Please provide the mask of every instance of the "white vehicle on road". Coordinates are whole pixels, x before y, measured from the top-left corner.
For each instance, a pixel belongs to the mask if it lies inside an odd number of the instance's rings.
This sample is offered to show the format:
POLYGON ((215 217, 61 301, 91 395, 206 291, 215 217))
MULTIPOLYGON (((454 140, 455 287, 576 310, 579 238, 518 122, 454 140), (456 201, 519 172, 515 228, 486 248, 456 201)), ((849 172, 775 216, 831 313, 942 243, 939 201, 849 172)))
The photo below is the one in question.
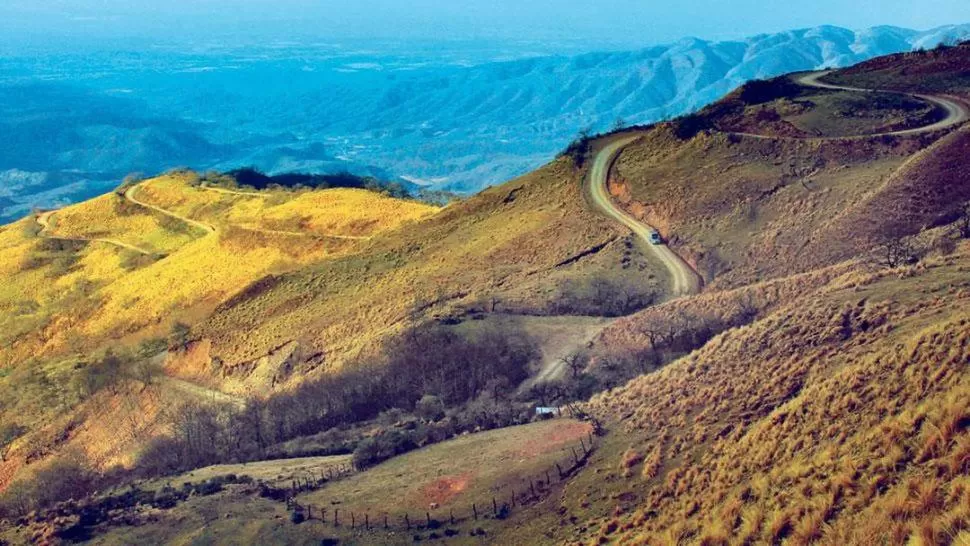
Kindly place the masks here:
POLYGON ((659 231, 655 229, 651 229, 649 233, 649 243, 656 245, 660 245, 664 243, 663 238, 659 231))

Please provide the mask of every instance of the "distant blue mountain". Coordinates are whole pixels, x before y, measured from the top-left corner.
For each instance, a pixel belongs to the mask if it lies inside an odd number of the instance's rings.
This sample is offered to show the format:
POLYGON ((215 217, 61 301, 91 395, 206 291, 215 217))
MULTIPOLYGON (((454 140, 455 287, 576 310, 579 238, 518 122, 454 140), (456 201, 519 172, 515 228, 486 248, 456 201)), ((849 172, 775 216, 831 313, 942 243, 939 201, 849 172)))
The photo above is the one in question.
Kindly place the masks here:
POLYGON ((647 123, 703 107, 750 79, 771 77, 788 72, 853 64, 876 56, 956 41, 970 36, 970 24, 922 32, 893 27, 879 27, 860 31, 823 27, 753 37, 742 41, 712 42, 694 38, 642 50, 562 56, 533 56, 505 61, 483 61, 479 50, 471 62, 452 52, 445 58, 396 51, 380 53, 306 44, 228 49, 152 48, 137 52, 9 58, 0 67, 0 130, 5 138, 0 150, 0 220, 11 220, 37 205, 52 206, 103 193, 130 171, 152 173, 183 166, 206 170, 254 166, 266 172, 349 172, 389 179, 404 179, 434 188, 470 193, 529 171, 547 161, 583 128, 607 129, 617 121, 647 123))

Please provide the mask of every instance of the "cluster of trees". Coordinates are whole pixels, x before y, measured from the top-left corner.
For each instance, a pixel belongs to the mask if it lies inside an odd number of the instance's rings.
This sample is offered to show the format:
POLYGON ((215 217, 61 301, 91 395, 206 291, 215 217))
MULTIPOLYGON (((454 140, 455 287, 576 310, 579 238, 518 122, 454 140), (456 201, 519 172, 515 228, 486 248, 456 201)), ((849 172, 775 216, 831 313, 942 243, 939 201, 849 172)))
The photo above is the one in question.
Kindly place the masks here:
POLYGON ((541 405, 559 405, 579 400, 586 400, 596 393, 623 385, 631 379, 656 370, 670 362, 701 347, 721 332, 750 323, 758 317, 760 310, 751 297, 737 299, 737 308, 730 313, 719 314, 711 312, 680 309, 673 311, 664 321, 646 322, 640 325, 640 332, 647 341, 644 347, 603 347, 566 356, 561 360, 567 374, 558 381, 537 384, 523 394, 524 398, 538 401, 541 405))
POLYGON ((214 173, 207 173, 199 180, 213 185, 236 187, 240 186, 260 190, 272 188, 286 188, 291 189, 310 188, 314 189, 347 188, 367 189, 399 198, 407 198, 411 197, 406 188, 399 182, 382 181, 370 176, 359 176, 346 172, 331 174, 286 173, 277 175, 267 175, 252 167, 230 171, 224 174, 214 173))
POLYGON ((377 421, 385 423, 376 433, 360 440, 353 451, 353 465, 360 469, 369 467, 395 456, 423 446, 443 441, 465 432, 473 432, 527 423, 533 417, 531 405, 519 404, 507 393, 500 393, 497 398, 491 393, 484 393, 479 398, 462 406, 445 409, 443 403, 434 396, 425 396, 411 414, 396 408, 383 413, 377 421), (430 413, 422 405, 430 400, 437 407, 430 413))
POLYGON ((627 315, 645 308, 654 303, 656 297, 654 293, 644 292, 636 287, 617 280, 601 277, 586 277, 581 279, 569 279, 558 285, 558 294, 551 306, 552 312, 556 314, 618 317, 627 315))
POLYGON ((758 105, 784 98, 794 98, 798 96, 803 92, 803 88, 787 77, 781 77, 768 80, 752 80, 741 87, 738 97, 745 105, 758 105))
POLYGON ((9 485, 0 498, 0 517, 19 517, 39 508, 47 507, 64 500, 82 498, 94 492, 105 478, 90 470, 91 466, 81 454, 73 454, 58 459, 33 472, 32 476, 20 478, 9 485))
MULTIPOLYGON (((474 333, 460 334, 447 326, 431 325, 409 329, 388 344, 383 357, 372 363, 350 366, 348 371, 327 376, 266 400, 251 400, 244 407, 204 405, 188 405, 178 409, 172 417, 173 434, 155 441, 143 454, 140 466, 147 475, 159 475, 212 464, 260 459, 281 443, 372 420, 391 410, 413 412, 430 422, 444 415, 446 408, 472 408, 473 416, 463 416, 459 410, 452 415, 456 427, 490 427, 496 420, 494 411, 478 411, 476 404, 485 396, 491 400, 502 399, 527 377, 530 363, 538 357, 538 351, 530 339, 520 333, 484 327, 474 333)), ((341 437, 330 453, 345 453, 357 448, 356 442, 341 437)), ((439 433, 447 435, 452 432, 437 431, 421 437, 409 434, 415 446, 439 433)))

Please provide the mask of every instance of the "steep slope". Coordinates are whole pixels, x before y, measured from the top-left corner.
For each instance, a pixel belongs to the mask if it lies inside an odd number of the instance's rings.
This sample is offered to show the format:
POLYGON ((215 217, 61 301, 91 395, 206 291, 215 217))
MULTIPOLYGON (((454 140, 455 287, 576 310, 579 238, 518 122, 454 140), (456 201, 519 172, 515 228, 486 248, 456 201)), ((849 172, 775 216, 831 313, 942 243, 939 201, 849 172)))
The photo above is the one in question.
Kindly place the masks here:
MULTIPOLYGON (((789 205, 787 228, 809 239, 794 251, 782 249, 782 264, 766 267, 765 255, 749 247, 742 259, 747 267, 724 272, 710 291, 648 309, 605 328, 592 351, 591 366, 604 366, 621 357, 659 360, 673 354, 673 363, 592 399, 586 408, 613 429, 609 443, 559 501, 519 519, 519 526, 498 539, 524 545, 544 533, 549 543, 688 544, 962 544, 970 539, 970 451, 970 336, 970 244, 956 242, 955 211, 968 201, 966 128, 918 142, 895 139, 880 144, 863 138, 828 140, 782 137, 735 138, 728 144, 747 160, 732 165, 744 175, 726 172, 690 186, 651 175, 651 184, 665 182, 663 192, 679 192, 677 221, 687 239, 709 228, 743 246, 764 237, 756 221, 737 233, 729 222, 712 225, 691 221, 692 201, 716 209, 715 194, 752 191, 743 184, 780 163, 762 143, 810 145, 820 157, 807 179, 820 180, 830 157, 844 162, 828 180, 859 186, 855 173, 865 152, 879 158, 906 153, 870 187, 844 188, 839 203, 813 222, 825 200, 789 205), (922 260, 892 265, 870 251, 874 245, 907 236, 924 250, 922 260), (833 156, 833 142, 843 148, 842 156, 833 156)), ((863 66, 833 76, 833 81, 889 83, 901 67, 886 59, 868 64, 879 72, 874 76, 863 66)), ((690 137, 695 165, 720 162, 723 152, 717 129, 690 137)), ((909 71, 933 70, 935 58, 970 59, 970 48, 964 47, 896 59, 909 71)), ((655 150, 657 166, 678 156, 677 124, 632 146, 629 153, 650 151, 653 137, 674 145, 671 156, 655 150)), ((914 76, 894 87, 920 93, 961 90, 940 71, 922 88, 914 76)), ((758 200, 766 208, 786 189, 783 177, 779 188, 758 200)), ((802 191, 815 191, 817 182, 800 185, 802 191)))
MULTIPOLYGON (((949 218, 969 196, 960 174, 967 134, 965 129, 933 131, 944 111, 927 118, 924 110, 931 102, 899 109, 900 97, 869 94, 870 103, 854 107, 851 119, 829 115, 828 136, 808 134, 794 125, 809 112, 818 119, 843 97, 840 90, 807 90, 791 85, 795 80, 781 79, 749 86, 693 116, 646 130, 641 139, 628 146, 617 160, 610 189, 631 215, 659 228, 674 248, 698 269, 708 282, 727 287, 827 266, 868 251, 891 238, 912 235, 949 218), (894 128, 906 128, 889 136, 878 134, 894 128), (920 122, 929 128, 916 131, 920 122), (858 119, 871 119, 861 126, 858 119)), ((968 58, 970 47, 957 47, 952 54, 968 58)), ((832 80, 846 77, 836 72, 832 80)), ((934 92, 931 87, 917 92, 934 92)))
POLYGON ((594 532, 621 535, 620 543, 649 543, 662 537, 694 543, 763 542, 854 544, 897 543, 911 537, 956 544, 968 537, 967 461, 970 388, 965 366, 970 362, 968 248, 965 244, 961 253, 898 272, 853 273, 836 280, 827 287, 787 301, 781 309, 750 325, 721 335, 687 358, 591 401, 589 409, 633 433, 632 447, 647 463, 614 461, 633 472, 625 486, 636 492, 635 510, 612 521, 601 520, 594 532))

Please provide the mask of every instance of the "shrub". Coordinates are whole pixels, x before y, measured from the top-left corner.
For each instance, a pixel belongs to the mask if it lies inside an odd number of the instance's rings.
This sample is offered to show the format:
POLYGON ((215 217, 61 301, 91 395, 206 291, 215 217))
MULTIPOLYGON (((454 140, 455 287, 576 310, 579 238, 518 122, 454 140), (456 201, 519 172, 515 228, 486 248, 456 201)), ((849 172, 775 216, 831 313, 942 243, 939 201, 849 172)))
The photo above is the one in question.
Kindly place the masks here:
POLYGON ((13 442, 27 431, 27 429, 15 423, 8 423, 0 426, 0 461, 5 461, 6 451, 13 442))
POLYGON ((741 88, 739 95, 740 100, 748 105, 756 105, 765 103, 784 98, 793 98, 798 96, 801 92, 801 87, 787 77, 783 77, 770 80, 754 80, 747 83, 741 88))
POLYGON ((875 251, 875 259, 877 264, 889 268, 896 268, 905 265, 913 264, 919 260, 919 252, 911 238, 907 237, 887 237, 877 247, 875 251))
POLYGON ((587 128, 580 131, 579 135, 572 141, 560 155, 560 157, 569 157, 577 168, 582 168, 589 157, 592 149, 592 143, 591 130, 587 128))
POLYGON ((306 518, 302 510, 293 510, 290 515, 290 521, 294 524, 298 525, 304 522, 306 518))
POLYGON ((127 191, 134 186, 136 186, 144 180, 144 176, 139 173, 132 173, 125 176, 125 177, 120 185, 114 190, 117 195, 124 196, 127 191))
POLYGON ((568 279, 560 284, 558 288, 559 293, 552 307, 554 313, 560 314, 618 317, 626 315, 649 306, 655 301, 655 294, 645 293, 635 288, 611 279, 600 277, 585 277, 580 279, 568 279))
POLYGON ((676 137, 681 140, 690 140, 702 132, 714 128, 713 124, 708 116, 701 114, 691 114, 676 119, 671 122, 671 126, 676 137))
POLYGON ((92 471, 86 461, 80 456, 69 456, 56 460, 35 471, 32 477, 24 477, 10 485, 0 498, 0 514, 15 515, 23 515, 30 511, 42 509, 62 501, 82 498, 92 493, 98 485, 99 476, 92 471))
POLYGON ((430 421, 437 421, 443 418, 445 414, 445 406, 443 402, 437 395, 426 394, 417 402, 415 410, 419 416, 430 421))
POLYGON ((180 350, 185 348, 191 340, 191 328, 187 324, 180 322, 175 322, 171 329, 168 339, 169 350, 180 350))

